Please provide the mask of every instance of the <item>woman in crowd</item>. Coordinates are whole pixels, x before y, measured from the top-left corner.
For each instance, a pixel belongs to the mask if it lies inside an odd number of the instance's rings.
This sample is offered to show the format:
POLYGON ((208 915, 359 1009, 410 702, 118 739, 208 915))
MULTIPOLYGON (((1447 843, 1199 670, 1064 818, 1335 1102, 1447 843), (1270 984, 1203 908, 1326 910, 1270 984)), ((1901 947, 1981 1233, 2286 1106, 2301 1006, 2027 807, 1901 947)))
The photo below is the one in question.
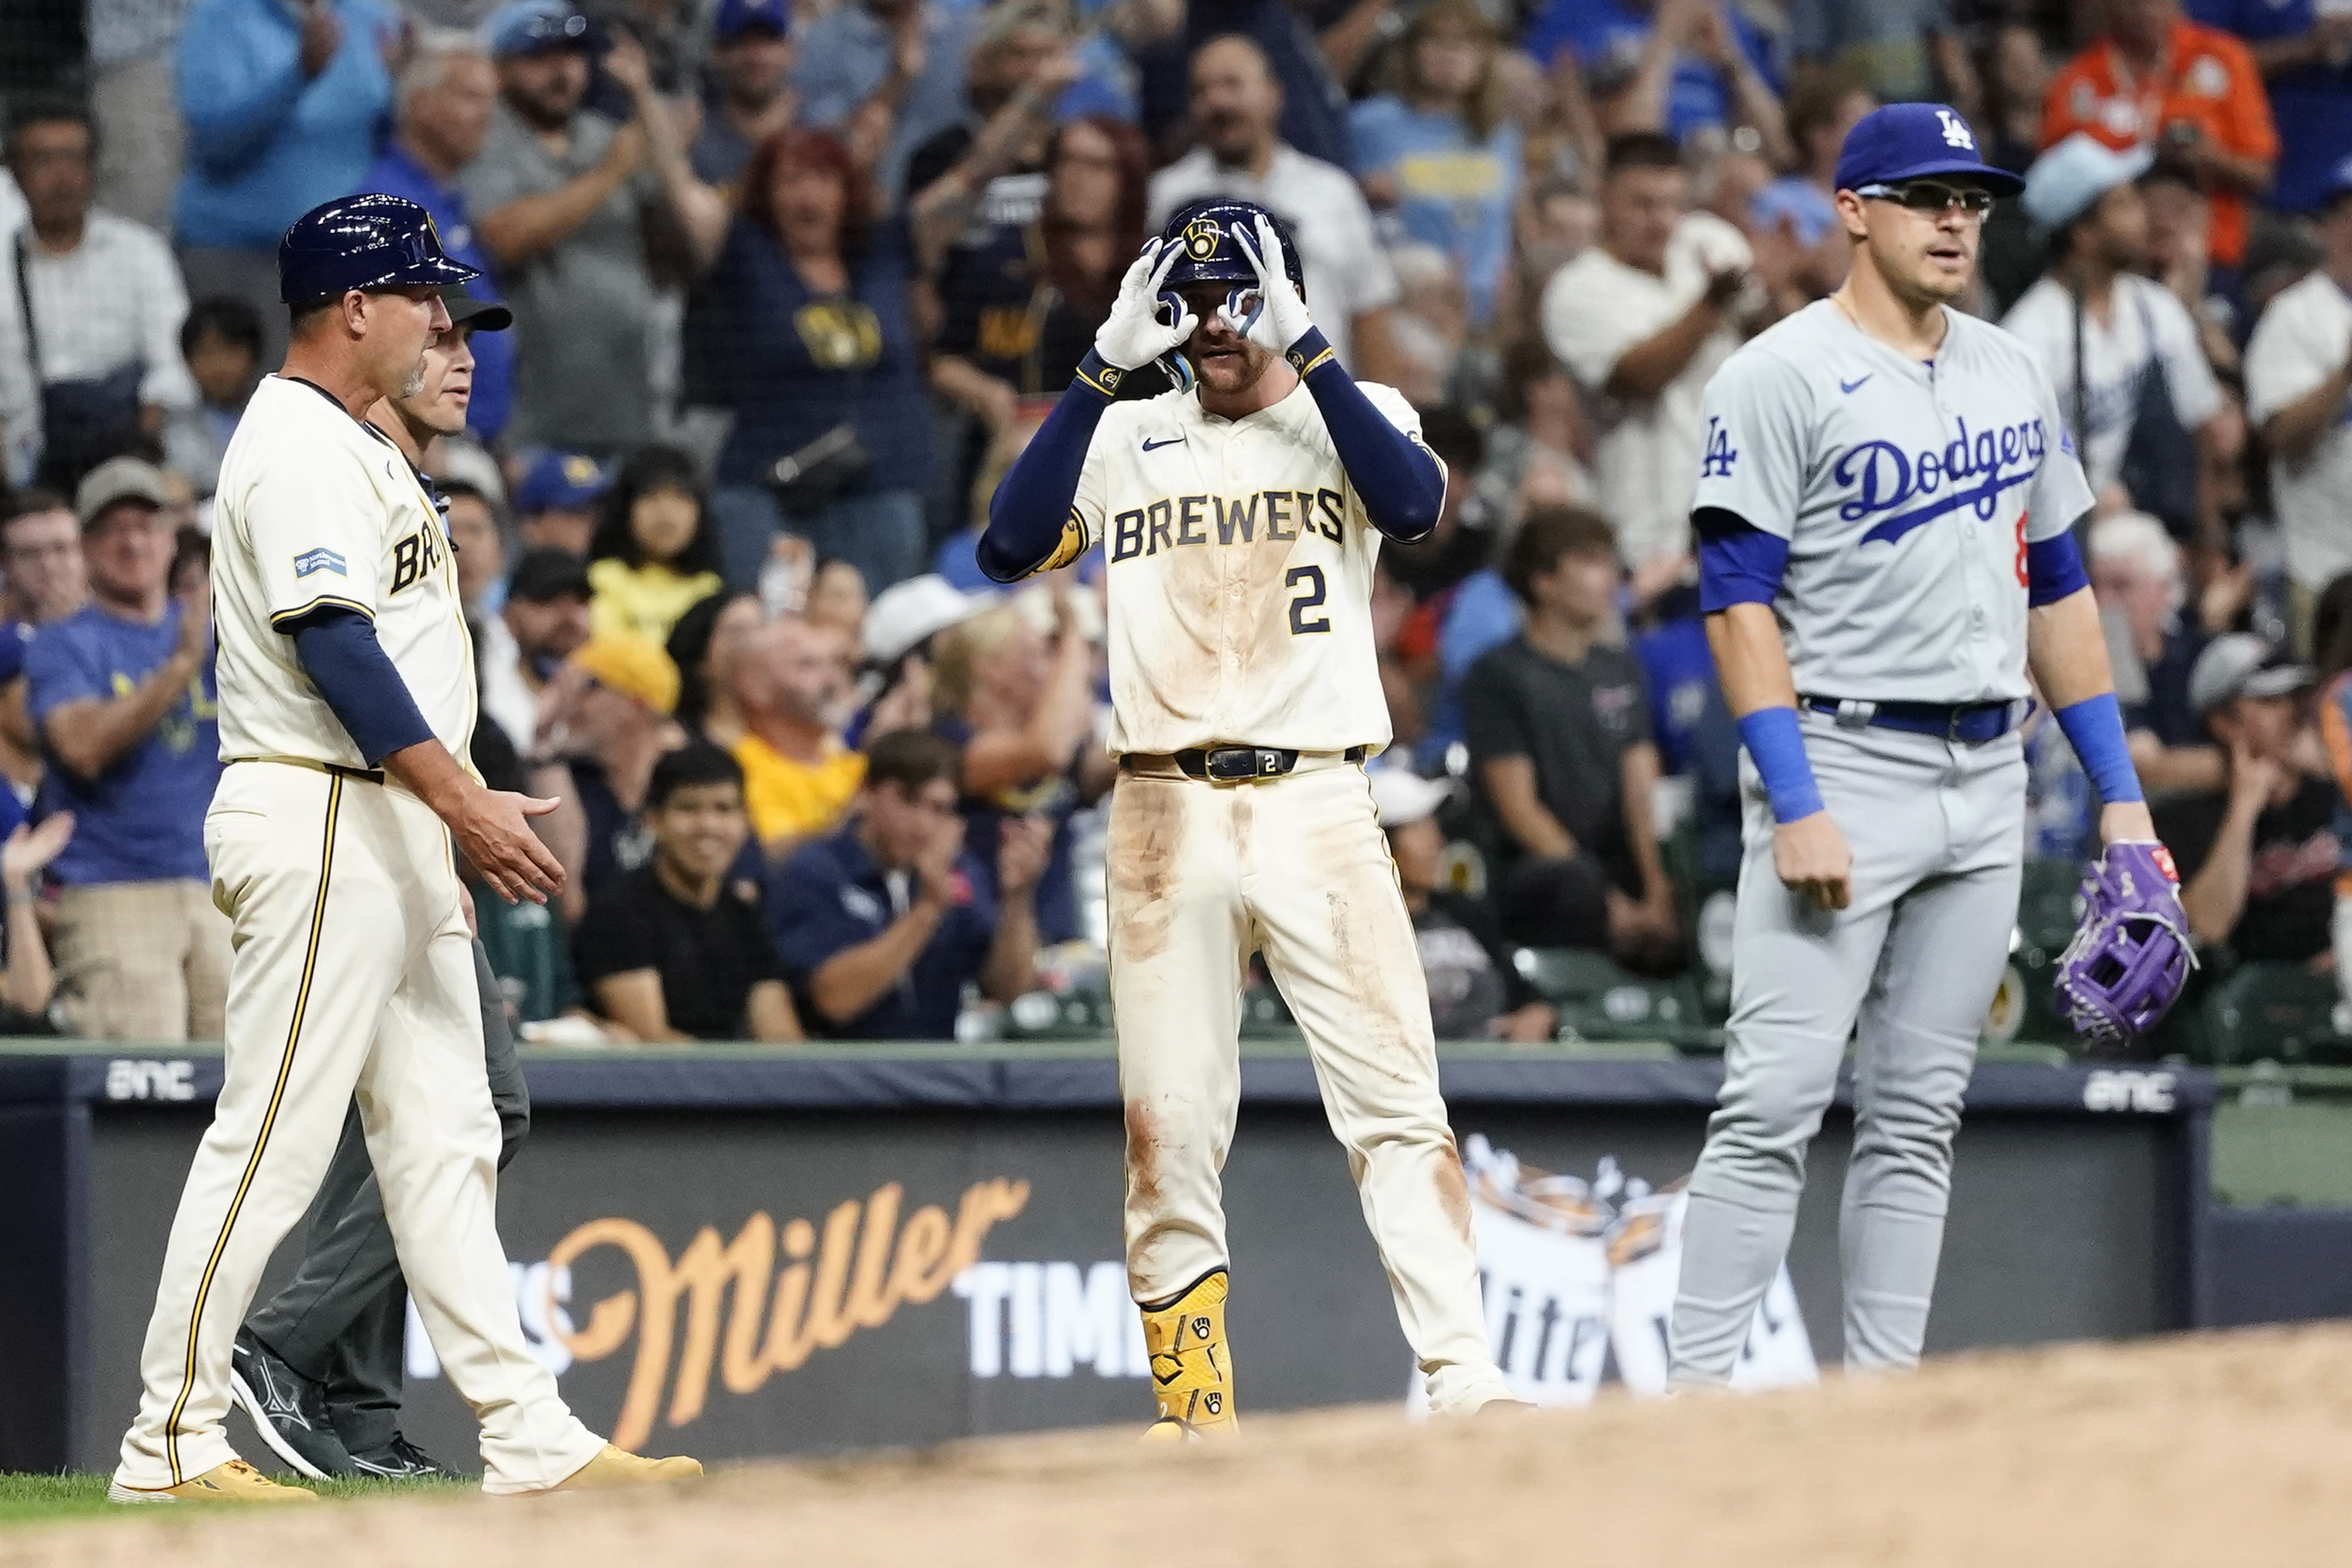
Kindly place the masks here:
POLYGON ((739 589, 754 586, 780 530, 807 538, 820 555, 847 560, 875 591, 919 571, 926 538, 921 502, 929 470, 931 416, 923 384, 922 355, 908 312, 909 256, 903 222, 882 217, 875 190, 840 140, 821 132, 792 129, 763 142, 745 174, 743 204, 695 299, 688 325, 698 400, 730 410, 735 423, 718 462, 717 511, 726 579, 739 589))
MULTIPOLYGON (((1040 216, 1034 223, 1001 225, 980 244, 953 248, 939 285, 944 319, 930 372, 933 387, 976 416, 990 435, 1013 424, 1021 396, 1058 394, 1067 385, 1108 313, 1125 269, 1144 243, 1150 150, 1140 132, 1106 115, 1087 115, 1059 129, 1046 149, 1047 186, 1040 216)), ((1155 374, 1142 378, 1130 395, 1148 395, 1165 387, 1155 374)))
POLYGON ((1093 724, 1093 653, 1066 591, 1056 600, 1055 630, 1051 639, 1041 634, 1020 604, 1002 604, 939 635, 931 686, 932 730, 962 747, 966 844, 991 872, 1004 822, 1042 812, 1054 822, 1055 833, 1046 868, 1035 892, 1040 942, 1050 944, 1080 935, 1071 869, 1070 814, 1079 803, 1078 755, 1093 724))
POLYGON ((761 605, 754 594, 719 592, 701 600, 678 617, 665 647, 680 677, 675 719, 684 731, 730 751, 745 732, 744 720, 725 674, 731 646, 743 632, 762 623, 761 605))
POLYGON ((687 609, 720 589, 718 536, 697 467, 689 455, 670 446, 648 446, 629 456, 603 500, 590 552, 591 623, 596 635, 625 633, 662 644, 687 609))
POLYGON ((1492 321, 1511 255, 1512 218, 1518 195, 1522 157, 1519 130, 1505 119, 1496 34, 1475 0, 1436 0, 1412 15, 1392 59, 1388 91, 1353 105, 1349 119, 1356 172, 1374 206, 1393 208, 1407 235, 1449 256, 1468 295, 1472 320, 1482 327, 1492 321))

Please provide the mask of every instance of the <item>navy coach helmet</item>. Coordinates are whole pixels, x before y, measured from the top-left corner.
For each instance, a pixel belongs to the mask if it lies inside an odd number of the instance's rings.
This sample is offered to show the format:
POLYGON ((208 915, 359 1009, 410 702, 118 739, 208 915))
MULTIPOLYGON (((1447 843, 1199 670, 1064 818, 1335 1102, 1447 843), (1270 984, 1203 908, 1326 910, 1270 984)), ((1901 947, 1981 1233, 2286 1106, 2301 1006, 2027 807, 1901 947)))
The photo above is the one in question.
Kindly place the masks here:
POLYGON ((448 258, 429 213, 416 204, 392 195, 372 193, 339 198, 312 208, 287 229, 278 247, 281 300, 291 306, 336 298, 349 290, 463 284, 479 275, 477 269, 448 258))
POLYGON ((1303 298, 1307 289, 1297 239, 1283 219, 1255 203, 1223 197, 1210 197, 1188 203, 1172 213, 1160 237, 1164 244, 1181 247, 1182 254, 1164 279, 1162 289, 1176 289, 1197 282, 1255 283, 1257 276, 1247 255, 1232 236, 1237 228, 1255 236, 1255 221, 1261 216, 1270 219, 1282 246, 1286 275, 1303 298))

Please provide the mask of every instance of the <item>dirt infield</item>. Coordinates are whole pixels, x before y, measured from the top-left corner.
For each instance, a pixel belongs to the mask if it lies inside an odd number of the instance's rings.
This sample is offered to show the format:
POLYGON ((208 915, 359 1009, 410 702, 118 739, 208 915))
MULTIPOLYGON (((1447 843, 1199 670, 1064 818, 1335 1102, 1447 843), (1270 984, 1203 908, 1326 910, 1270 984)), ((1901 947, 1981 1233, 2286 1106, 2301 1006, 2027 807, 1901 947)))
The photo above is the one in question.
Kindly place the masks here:
POLYGON ((831 1568, 1071 1568, 1190 1561, 1246 1568, 1559 1563, 1761 1568, 2064 1568, 2322 1564, 2352 1561, 2352 1330, 2330 1327, 1944 1361, 1914 1378, 1831 1383, 1818 1391, 1644 1405, 1608 1398, 1593 1408, 1413 1428, 1391 1412, 1363 1409, 1255 1420, 1240 1442, 1178 1450, 1143 1449, 1129 1432, 1047 1435, 847 1462, 737 1467, 681 1495, 527 1501, 401 1501, 233 1517, 187 1510, 0 1536, 0 1563, 60 1568, 247 1568, 273 1563, 498 1564, 499 1568, 699 1568, 705 1564, 820 1564, 831 1568))

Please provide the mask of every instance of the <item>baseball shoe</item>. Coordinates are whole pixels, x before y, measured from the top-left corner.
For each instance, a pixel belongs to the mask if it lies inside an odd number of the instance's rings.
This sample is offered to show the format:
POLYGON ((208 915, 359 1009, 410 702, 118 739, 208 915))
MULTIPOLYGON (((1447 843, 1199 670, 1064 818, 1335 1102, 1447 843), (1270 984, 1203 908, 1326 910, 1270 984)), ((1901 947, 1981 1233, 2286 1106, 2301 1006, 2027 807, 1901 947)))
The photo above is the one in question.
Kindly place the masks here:
POLYGON ((274 1453, 302 1476, 319 1480, 352 1472, 350 1455, 333 1429, 321 1388, 279 1359, 249 1332, 240 1328, 233 1348, 231 1383, 232 1399, 252 1420, 260 1436, 274 1453))
POLYGON ((118 1482, 109 1484, 108 1501, 120 1504, 175 1503, 179 1502, 257 1503, 315 1502, 316 1494, 303 1488, 280 1484, 268 1479, 241 1459, 232 1459, 178 1485, 161 1489, 131 1488, 118 1482))
POLYGON ((439 1464, 404 1436, 396 1433, 388 1443, 378 1448, 349 1453, 350 1474, 391 1481, 409 1481, 456 1479, 456 1473, 439 1464))
POLYGON ((688 1457, 647 1458, 626 1452, 608 1443, 583 1467, 551 1489, 558 1491, 596 1490, 671 1483, 699 1479, 704 1471, 698 1461, 688 1457))
POLYGON ((1238 1428, 1233 1399, 1231 1357, 1224 1332, 1224 1306, 1229 1291, 1229 1275, 1220 1268, 1211 1272, 1165 1306, 1141 1309, 1144 1335, 1158 1406, 1158 1418, 1144 1435, 1147 1441, 1172 1441, 1228 1436, 1238 1428))

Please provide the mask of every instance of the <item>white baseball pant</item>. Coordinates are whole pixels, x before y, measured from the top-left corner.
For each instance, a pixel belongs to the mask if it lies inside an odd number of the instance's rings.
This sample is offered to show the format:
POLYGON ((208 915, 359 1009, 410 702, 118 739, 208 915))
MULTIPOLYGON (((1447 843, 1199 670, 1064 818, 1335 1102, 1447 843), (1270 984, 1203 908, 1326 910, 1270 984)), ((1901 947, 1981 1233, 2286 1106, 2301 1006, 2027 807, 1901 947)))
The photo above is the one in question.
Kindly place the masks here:
POLYGON ((1250 954, 1260 948, 1307 1040, 1331 1129, 1346 1149, 1369 1226, 1384 1261, 1401 1325, 1425 1377, 1433 1412, 1463 1411, 1509 1394, 1489 1352, 1465 1176, 1440 1094, 1430 1008, 1414 937, 1361 766, 1326 755, 1303 757, 1290 775, 1225 785, 1192 780, 1168 764, 1122 771, 1115 787, 1107 847, 1111 990, 1127 1122, 1126 1239, 1131 1294, 1139 1304, 1160 1304, 1229 1262, 1220 1174, 1238 1114, 1241 1000, 1250 954))
POLYGON ((233 921, 224 1089, 183 1191, 142 1356, 143 1394, 114 1479, 151 1490, 176 1484, 236 1457, 223 1432, 234 1339, 274 1248, 311 1203, 355 1095, 403 1272, 445 1370, 481 1422, 486 1493, 547 1489, 583 1467, 603 1446, 562 1401, 551 1374, 527 1350, 494 1217, 500 1132, 487 1086, 476 973, 446 830, 424 803, 398 786, 289 763, 250 762, 226 769, 205 826, 215 900, 233 921))

